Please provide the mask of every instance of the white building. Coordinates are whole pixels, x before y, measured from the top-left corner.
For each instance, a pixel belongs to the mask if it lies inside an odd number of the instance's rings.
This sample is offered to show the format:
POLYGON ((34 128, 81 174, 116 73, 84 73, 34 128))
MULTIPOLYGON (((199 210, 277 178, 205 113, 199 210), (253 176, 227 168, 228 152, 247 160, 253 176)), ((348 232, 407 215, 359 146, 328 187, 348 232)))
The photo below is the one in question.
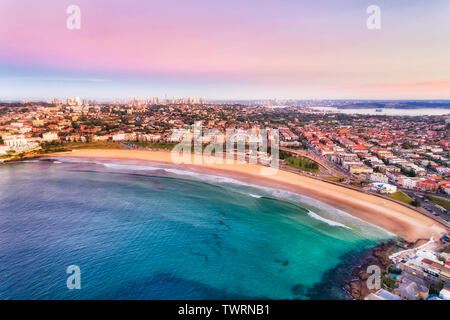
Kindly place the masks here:
POLYGON ((402 176, 399 180, 398 182, 405 188, 409 189, 413 189, 416 188, 417 182, 424 179, 410 177, 402 176))
POLYGON ((108 141, 109 137, 108 135, 103 136, 99 136, 95 135, 94 134, 93 141, 97 142, 101 141, 103 142, 108 141))
POLYGON ((24 126, 18 129, 19 133, 23 134, 28 133, 32 131, 32 128, 28 126, 24 126))
POLYGON ((10 148, 13 149, 20 147, 25 146, 28 142, 24 135, 13 135, 4 137, 3 138, 4 143, 10 148))
POLYGON ((396 186, 384 183, 372 183, 370 186, 371 189, 377 192, 382 193, 391 194, 397 192, 397 188, 396 186))
POLYGON ((13 127, 20 128, 24 126, 24 124, 19 122, 16 122, 9 124, 13 127))
POLYGON ((0 155, 2 155, 6 154, 9 149, 10 151, 10 147, 6 145, 0 145, 0 155))
POLYGON ((444 186, 444 191, 448 194, 450 195, 450 186, 444 186))
POLYGON ((125 133, 119 133, 121 134, 116 134, 112 136, 112 140, 115 141, 125 141, 126 137, 125 133))
POLYGON ((444 288, 440 291, 439 296, 441 297, 445 300, 450 300, 450 289, 446 288, 444 288))
POLYGON ((137 136, 136 133, 120 133, 112 135, 112 140, 115 141, 135 141, 137 140, 137 136))
POLYGON ((161 139, 161 135, 157 134, 145 134, 140 136, 140 139, 145 140, 143 141, 154 142, 159 141, 161 139))
POLYGON ((11 149, 17 152, 26 152, 34 149, 39 148, 39 143, 32 141, 28 139, 23 135, 14 135, 10 136, 3 136, 2 138, 6 146, 7 146, 11 149))
POLYGON ((48 142, 56 141, 60 139, 59 138, 57 134, 58 133, 52 132, 47 132, 43 134, 43 141, 48 142))
POLYGON ((175 129, 171 135, 169 139, 170 142, 179 142, 183 140, 187 140, 185 141, 188 142, 192 140, 192 134, 189 130, 181 129, 175 129))
POLYGON ((385 175, 381 173, 374 173, 370 174, 370 180, 371 182, 388 183, 388 177, 385 175))
POLYGON ((436 168, 436 171, 440 174, 446 174, 450 173, 450 168, 446 167, 444 167, 440 166, 436 168))

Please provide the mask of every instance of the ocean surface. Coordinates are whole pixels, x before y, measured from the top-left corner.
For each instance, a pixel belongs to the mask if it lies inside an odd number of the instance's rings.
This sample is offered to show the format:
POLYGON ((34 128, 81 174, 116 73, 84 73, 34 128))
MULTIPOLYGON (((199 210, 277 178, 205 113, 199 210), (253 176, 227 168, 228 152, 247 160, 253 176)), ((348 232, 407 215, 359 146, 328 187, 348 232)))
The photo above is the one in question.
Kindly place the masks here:
POLYGON ((259 186, 243 181, 167 165, 129 161, 115 161, 63 158, 53 162, 38 160, 0 165, 0 299, 342 299, 346 297, 342 287, 353 265, 359 262, 369 249, 382 241, 392 238, 391 234, 311 198, 267 186, 259 186), (66 283, 69 274, 65 272, 69 265, 78 265, 81 271, 81 290, 68 290, 66 283))
POLYGON ((330 112, 335 113, 352 114, 371 115, 376 115, 383 116, 381 115, 390 116, 413 116, 411 117, 420 116, 429 116, 446 115, 450 114, 450 109, 442 108, 418 108, 412 109, 390 108, 383 108, 379 109, 377 108, 343 109, 339 109, 335 107, 314 107, 313 109, 320 111, 330 112), (380 109, 382 111, 376 111, 380 109))

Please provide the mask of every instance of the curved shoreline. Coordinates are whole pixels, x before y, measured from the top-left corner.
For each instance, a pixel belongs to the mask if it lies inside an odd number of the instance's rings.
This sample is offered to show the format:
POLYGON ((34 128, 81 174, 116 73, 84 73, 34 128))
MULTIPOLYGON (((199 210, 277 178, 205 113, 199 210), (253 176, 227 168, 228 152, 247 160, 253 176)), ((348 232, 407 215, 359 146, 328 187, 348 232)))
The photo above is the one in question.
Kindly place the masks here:
MULTIPOLYGON (((276 187, 288 191, 300 193, 335 207, 363 220, 397 235, 410 242, 423 238, 429 238, 433 235, 438 236, 447 232, 445 228, 433 220, 415 211, 395 202, 347 188, 286 171, 280 170, 271 175, 261 174, 261 170, 270 169, 260 165, 246 163, 220 164, 205 163, 205 159, 200 156, 193 156, 190 164, 178 164, 183 166, 221 173, 234 177, 247 179, 261 185, 276 187)), ((80 149, 75 151, 45 155, 53 157, 98 158, 103 159, 132 160, 156 162, 168 164, 175 164, 171 152, 131 150, 105 149, 80 149)))

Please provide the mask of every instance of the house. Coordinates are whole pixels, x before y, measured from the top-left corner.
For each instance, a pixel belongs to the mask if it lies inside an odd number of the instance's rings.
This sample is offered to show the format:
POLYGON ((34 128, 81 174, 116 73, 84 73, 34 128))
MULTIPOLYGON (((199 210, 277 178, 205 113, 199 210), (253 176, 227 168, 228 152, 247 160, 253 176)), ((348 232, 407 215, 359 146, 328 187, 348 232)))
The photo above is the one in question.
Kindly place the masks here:
POLYGON ((381 173, 377 172, 370 174, 370 176, 369 180, 372 182, 388 183, 388 177, 385 175, 381 173))
POLYGON ((433 253, 429 251, 425 250, 419 250, 414 257, 403 263, 400 266, 401 269, 418 276, 422 278, 436 283, 440 281, 448 282, 450 279, 450 269, 446 267, 442 261, 439 261, 437 256, 433 253))
POLYGON ((443 188, 443 189, 445 193, 450 195, 450 185, 445 185, 443 188))
POLYGON ((100 141, 103 142, 109 141, 107 140, 111 137, 107 135, 103 136, 100 136, 94 135, 92 138, 93 141, 98 142, 100 141))
POLYGON ((435 192, 437 191, 439 187, 439 183, 436 182, 431 180, 422 180, 417 182, 417 189, 421 190, 422 191, 435 192))
POLYGON ((382 289, 381 289, 376 292, 377 293, 372 293, 365 297, 364 300, 403 300, 403 298, 394 294, 393 294, 386 290, 382 289))
POLYGON ((126 139, 126 134, 124 133, 120 133, 113 135, 112 138, 113 141, 125 141, 126 139))
POLYGON ((402 170, 399 167, 390 165, 391 166, 386 166, 386 172, 397 173, 398 173, 402 170))
POLYGON ((58 135, 57 133, 53 132, 45 132, 47 133, 43 133, 42 138, 43 136, 43 141, 48 142, 56 141, 59 140, 58 135))
POLYGON ((373 169, 363 164, 350 164, 348 167, 348 171, 353 174, 368 173, 372 173, 373 171, 373 169))
POLYGON ((2 138, 5 144, 6 145, 11 149, 15 150, 17 152, 24 152, 35 149, 39 147, 39 143, 31 141, 31 140, 27 138, 23 135, 14 135, 10 136, 5 136, 2 138))
POLYGON ((399 287, 392 291, 397 295, 407 300, 412 300, 427 299, 429 292, 428 287, 423 283, 419 283, 409 278, 403 277, 405 278, 401 278, 399 287))
POLYGON ((450 174, 450 168, 441 166, 436 167, 435 169, 438 173, 442 175, 446 175, 450 174))
POLYGON ((8 147, 13 149, 13 148, 25 146, 28 142, 24 135, 14 135, 10 136, 4 136, 3 139, 4 142, 8 147))
POLYGON ((6 145, 0 145, 0 155, 2 155, 6 154, 9 149, 10 151, 10 147, 6 145))
POLYGON ((442 290, 440 291, 439 296, 445 300, 450 300, 450 284, 446 284, 442 290))
POLYGON ((374 183, 370 184, 370 189, 372 189, 372 190, 380 193, 391 194, 396 192, 397 191, 397 187, 396 186, 384 183, 374 183))
POLYGON ((405 177, 407 176, 402 176, 398 178, 397 183, 404 187, 404 188, 411 189, 415 189, 417 185, 417 182, 423 180, 419 178, 405 177))

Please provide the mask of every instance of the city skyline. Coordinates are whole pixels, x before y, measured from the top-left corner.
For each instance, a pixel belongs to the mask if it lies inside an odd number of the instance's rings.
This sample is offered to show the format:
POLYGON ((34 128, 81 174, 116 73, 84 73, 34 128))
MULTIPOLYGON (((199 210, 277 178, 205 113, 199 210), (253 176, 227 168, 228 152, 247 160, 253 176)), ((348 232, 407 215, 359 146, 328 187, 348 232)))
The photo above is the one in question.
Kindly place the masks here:
POLYGON ((211 3, 201 0, 181 4, 173 1, 129 2, 125 5, 117 1, 98 1, 94 4, 84 0, 54 2, 45 0, 38 3, 31 1, 3 1, 0 7, 0 76, 0 100, 45 100, 52 97, 79 96, 88 99, 126 99, 130 97, 198 96, 208 100, 233 99, 326 99, 387 100, 408 99, 415 100, 450 99, 450 49, 447 43, 450 33, 448 19, 450 8, 448 1, 398 1, 394 4, 384 1, 376 1, 381 10, 381 30, 369 30, 366 25, 367 16, 366 9, 373 1, 361 1, 357 4, 323 0, 320 4, 309 1, 241 1, 235 4, 211 3), (68 30, 66 8, 71 5, 79 5, 81 12, 81 30, 68 30))

